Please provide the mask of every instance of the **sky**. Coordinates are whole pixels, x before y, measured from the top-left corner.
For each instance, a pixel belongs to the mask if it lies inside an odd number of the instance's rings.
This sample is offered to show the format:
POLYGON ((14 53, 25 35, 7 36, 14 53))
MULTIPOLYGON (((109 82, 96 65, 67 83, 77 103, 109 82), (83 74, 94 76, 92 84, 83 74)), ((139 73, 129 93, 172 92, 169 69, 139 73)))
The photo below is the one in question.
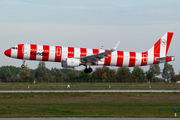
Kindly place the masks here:
MULTIPOLYGON (((37 0, 0 0, 0 66, 12 65, 18 67, 22 65, 22 61, 4 56, 4 51, 12 46, 22 43, 50 45, 55 45, 79 47, 94 48, 99 48, 104 45, 104 49, 110 49, 119 41, 121 41, 117 49, 118 50, 126 51, 143 52, 148 50, 167 32, 175 32, 167 55, 171 56, 175 56, 175 61, 169 63, 173 65, 176 74, 178 74, 180 70, 179 62, 180 58, 179 50, 180 36, 180 1, 178 0, 106 0, 37 0)), ((35 69, 38 65, 38 61, 25 61, 29 68, 35 69)), ((61 63, 46 62, 46 66, 49 68, 54 67, 61 68, 61 63)), ((140 67, 146 71, 147 71, 150 66, 140 67)), ((160 64, 161 69, 163 69, 164 64, 160 64)), ((83 67, 79 67, 78 70, 84 69, 83 67)), ((110 67, 114 69, 118 67, 110 67)))

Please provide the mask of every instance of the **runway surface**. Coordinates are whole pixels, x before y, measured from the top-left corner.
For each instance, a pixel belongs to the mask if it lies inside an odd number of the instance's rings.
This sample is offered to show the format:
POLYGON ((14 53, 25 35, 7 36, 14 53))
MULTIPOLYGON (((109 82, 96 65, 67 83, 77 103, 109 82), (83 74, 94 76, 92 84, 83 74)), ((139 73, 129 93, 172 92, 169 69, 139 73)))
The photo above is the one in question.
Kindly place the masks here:
POLYGON ((179 120, 179 118, 0 118, 0 120, 168 120, 172 119, 175 120, 179 120))
POLYGON ((0 90, 0 93, 26 93, 31 92, 38 93, 45 92, 43 93, 56 92, 82 92, 80 93, 85 92, 167 92, 165 93, 170 92, 180 92, 180 90, 0 90))

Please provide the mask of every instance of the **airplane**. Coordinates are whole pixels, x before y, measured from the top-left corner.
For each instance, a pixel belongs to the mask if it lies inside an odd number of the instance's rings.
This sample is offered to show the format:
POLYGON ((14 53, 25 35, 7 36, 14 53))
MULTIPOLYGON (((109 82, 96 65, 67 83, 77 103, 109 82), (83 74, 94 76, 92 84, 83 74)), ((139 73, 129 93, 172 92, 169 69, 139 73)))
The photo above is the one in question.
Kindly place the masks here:
POLYGON ((176 60, 174 56, 167 56, 167 54, 171 41, 173 34, 173 32, 167 32, 153 45, 154 46, 147 51, 143 52, 136 52, 116 51, 116 50, 120 42, 120 40, 112 49, 108 50, 99 49, 79 48, 72 47, 54 46, 45 45, 27 44, 19 44, 15 46, 12 47, 4 52, 6 56, 18 59, 22 59, 24 63, 20 66, 23 68, 25 67, 25 60, 49 61, 52 62, 61 62, 61 66, 66 68, 70 68, 77 67, 82 65, 85 66, 84 72, 86 73, 90 73, 93 71, 91 67, 91 66, 98 65, 110 66, 125 67, 145 66, 147 65, 163 63, 172 61, 176 60))

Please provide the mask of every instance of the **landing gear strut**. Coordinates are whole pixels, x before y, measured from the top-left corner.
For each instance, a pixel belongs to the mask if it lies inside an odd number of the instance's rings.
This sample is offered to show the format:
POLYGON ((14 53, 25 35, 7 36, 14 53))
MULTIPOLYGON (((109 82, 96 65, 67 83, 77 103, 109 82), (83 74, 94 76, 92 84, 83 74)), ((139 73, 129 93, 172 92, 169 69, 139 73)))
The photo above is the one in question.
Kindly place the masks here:
POLYGON ((84 71, 86 73, 91 73, 93 70, 91 67, 87 68, 87 65, 84 71))
POLYGON ((25 60, 23 60, 23 64, 21 66, 22 69, 25 68, 25 60))

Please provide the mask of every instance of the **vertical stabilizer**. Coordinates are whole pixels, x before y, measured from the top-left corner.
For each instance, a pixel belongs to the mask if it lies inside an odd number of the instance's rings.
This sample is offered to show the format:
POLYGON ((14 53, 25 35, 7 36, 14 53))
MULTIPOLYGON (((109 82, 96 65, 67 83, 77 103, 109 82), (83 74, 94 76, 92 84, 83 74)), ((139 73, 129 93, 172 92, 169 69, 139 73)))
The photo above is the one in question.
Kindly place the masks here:
POLYGON ((148 53, 151 53, 151 56, 153 53, 154 57, 166 57, 167 56, 167 52, 168 52, 171 41, 173 34, 173 32, 166 32, 163 37, 162 37, 156 42, 152 48, 148 50, 148 53))

